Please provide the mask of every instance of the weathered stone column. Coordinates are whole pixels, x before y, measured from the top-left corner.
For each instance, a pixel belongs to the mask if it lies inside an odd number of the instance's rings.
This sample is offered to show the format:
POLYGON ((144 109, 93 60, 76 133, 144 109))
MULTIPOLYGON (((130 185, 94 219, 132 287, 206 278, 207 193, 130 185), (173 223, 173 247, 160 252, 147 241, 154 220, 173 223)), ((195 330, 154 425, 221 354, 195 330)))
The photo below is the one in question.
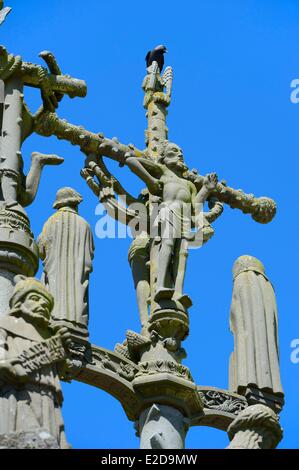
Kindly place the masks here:
POLYGON ((188 426, 183 414, 178 410, 172 407, 165 405, 159 405, 155 404, 142 412, 140 418, 138 428, 140 436, 140 449, 183 449, 185 446, 185 437, 188 426))
POLYGON ((231 442, 227 448, 230 449, 275 449, 282 438, 283 432, 279 423, 279 419, 275 412, 268 407, 263 405, 252 405, 243 410, 231 424, 228 429, 228 434, 231 442))

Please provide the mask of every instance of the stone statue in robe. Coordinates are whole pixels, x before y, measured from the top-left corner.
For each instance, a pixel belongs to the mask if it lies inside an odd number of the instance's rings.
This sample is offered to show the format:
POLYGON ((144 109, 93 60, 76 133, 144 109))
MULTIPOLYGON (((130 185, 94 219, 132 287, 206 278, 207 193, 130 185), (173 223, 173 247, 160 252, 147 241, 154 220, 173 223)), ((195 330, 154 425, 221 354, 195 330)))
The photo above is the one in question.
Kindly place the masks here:
POLYGON ((80 336, 88 339, 88 322, 89 318, 88 299, 89 276, 92 271, 92 261, 94 253, 94 243, 91 229, 89 225, 78 213, 78 207, 83 197, 72 188, 62 188, 57 193, 53 207, 58 211, 47 220, 38 241, 40 256, 43 261, 43 282, 55 299, 55 303, 52 315, 52 323, 65 325, 80 336))
POLYGON ((264 403, 278 411, 283 406, 283 391, 280 378, 278 338, 278 321, 275 294, 271 283, 266 276, 263 264, 257 259, 251 256, 246 255, 238 258, 235 263, 233 269, 234 282, 233 287, 233 293, 230 316, 230 329, 234 336, 234 350, 230 359, 230 390, 248 397, 252 403, 264 403))
POLYGON ((61 408, 63 398, 56 363, 58 358, 64 358, 66 353, 64 349, 70 343, 70 337, 66 328, 60 329, 60 333, 54 337, 61 343, 54 356, 47 347, 49 339, 53 342, 53 333, 48 329, 51 310, 53 306, 53 298, 40 281, 33 278, 24 278, 17 282, 10 301, 10 309, 8 313, 0 317, 0 446, 12 447, 19 441, 17 436, 27 434, 34 435, 33 447, 38 446, 38 441, 42 441, 42 437, 50 434, 54 447, 69 448, 65 436, 61 408), (43 358, 41 352, 42 346, 45 353, 43 358), (62 356, 57 355, 58 351, 62 356))

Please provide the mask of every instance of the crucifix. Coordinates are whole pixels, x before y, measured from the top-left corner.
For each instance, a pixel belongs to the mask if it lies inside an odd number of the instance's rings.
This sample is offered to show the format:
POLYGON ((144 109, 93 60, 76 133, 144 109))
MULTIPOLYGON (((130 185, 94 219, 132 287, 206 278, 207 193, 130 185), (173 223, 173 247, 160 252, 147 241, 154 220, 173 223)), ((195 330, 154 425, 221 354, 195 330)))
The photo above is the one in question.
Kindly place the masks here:
MULTIPOLYGON (((25 301, 42 302, 32 291, 42 291, 44 297, 55 276, 54 265, 59 269, 61 286, 56 281, 54 292, 54 313, 66 332, 76 331, 76 346, 73 336, 42 343, 44 352, 47 357, 47 345, 59 340, 62 347, 57 372, 63 380, 78 380, 106 391, 120 401, 129 419, 134 422, 143 448, 183 448, 189 426, 208 425, 227 431, 231 440, 230 448, 274 448, 282 437, 277 415, 283 405, 283 394, 279 378, 277 327, 265 334, 257 330, 261 324, 266 325, 267 321, 277 322, 274 293, 260 262, 252 257, 238 260, 234 283, 235 298, 251 298, 243 310, 236 301, 232 306, 231 326, 235 339, 235 350, 230 368, 231 381, 230 390, 195 385, 189 368, 181 363, 186 356, 182 343, 189 333, 189 310, 192 305, 191 297, 183 291, 189 246, 205 244, 213 234, 212 224, 222 213, 224 204, 250 214, 258 223, 268 223, 273 219, 276 209, 275 201, 267 197, 259 197, 231 188, 214 173, 203 175, 187 167, 181 148, 168 140, 166 118, 171 99, 173 72, 170 66, 163 72, 161 56, 167 49, 160 45, 147 55, 146 77, 143 82, 144 103, 147 113, 146 148, 141 150, 130 144, 124 144, 101 133, 94 133, 57 117, 57 107, 64 96, 83 98, 86 94, 86 82, 63 75, 53 54, 47 50, 39 54, 48 67, 26 62, 0 46, 0 78, 4 85, 4 102, 1 126, 0 181, 0 311, 4 336, 21 334, 7 317, 19 313, 10 309, 18 285, 15 280, 16 273, 30 279, 37 272, 39 254, 44 260, 44 277, 51 277, 42 288, 33 279, 22 284, 21 308, 25 324, 30 316, 23 304, 23 292, 25 301), (93 253, 93 243, 90 229, 77 213, 82 196, 71 188, 60 189, 54 205, 59 211, 46 224, 39 240, 40 253, 31 231, 29 219, 24 208, 35 200, 43 167, 47 164, 59 165, 64 160, 60 157, 33 152, 30 172, 24 176, 21 148, 24 141, 34 132, 46 137, 53 135, 80 147, 86 158, 81 174, 93 192, 105 206, 111 216, 129 225, 135 223, 134 239, 129 250, 129 260, 135 285, 141 324, 141 332, 127 331, 125 340, 111 351, 89 343, 87 309, 88 304, 87 291, 93 253), (104 159, 109 158, 130 169, 147 186, 136 198, 109 172, 104 159), (76 285, 82 282, 83 306, 76 315, 56 306, 68 304, 65 290, 69 274, 78 272, 76 263, 80 263, 83 275, 72 277, 72 292, 80 291, 76 285), (42 105, 35 114, 29 110, 24 100, 25 86, 40 88, 42 105), (259 367, 240 370, 251 357, 255 357, 259 367), (79 248, 76 260, 69 256, 71 246, 79 248), (60 251, 56 251, 58 239, 63 240, 60 251), (126 198, 126 205, 119 204, 118 197, 126 198), (241 347, 246 336, 250 348, 241 347), (270 350, 273 361, 265 361, 270 350), (77 235, 81 237, 81 244, 77 243, 77 235), (202 210, 206 202, 209 210, 202 210), (258 326, 251 318, 258 318, 258 326)), ((13 357, 9 367, 0 361, 0 378, 13 377, 15 381, 18 375, 13 365, 18 359, 13 357)), ((0 12, 0 24, 9 12, 7 8, 0 12)), ((31 305, 33 318, 38 305, 31 305)), ((21 377, 26 379, 26 363, 21 377)))

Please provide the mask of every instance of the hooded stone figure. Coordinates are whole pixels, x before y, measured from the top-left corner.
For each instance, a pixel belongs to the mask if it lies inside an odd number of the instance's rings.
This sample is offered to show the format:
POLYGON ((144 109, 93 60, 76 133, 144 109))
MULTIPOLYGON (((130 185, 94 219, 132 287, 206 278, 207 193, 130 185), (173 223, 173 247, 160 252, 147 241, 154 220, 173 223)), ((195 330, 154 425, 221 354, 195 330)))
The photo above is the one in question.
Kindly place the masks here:
MULTIPOLYGON (((7 314, 0 317, 0 446, 13 447, 13 444, 21 447, 19 436, 29 433, 34 435, 32 446, 39 447, 38 443, 42 441, 44 436, 50 436, 52 440, 52 447, 69 448, 65 436, 61 408, 63 399, 56 364, 59 359, 47 341, 53 341, 53 333, 48 329, 51 310, 53 306, 53 298, 40 281, 33 278, 18 279, 10 301, 10 310, 7 314)), ((65 352, 64 348, 70 340, 66 327, 55 337, 60 343, 60 358, 64 356, 65 352)), ((47 447, 44 442, 41 447, 47 447)))
POLYGON ((266 401, 269 407, 281 408, 283 401, 283 392, 280 377, 278 341, 278 327, 277 308, 274 290, 271 283, 266 276, 263 264, 257 258, 245 255, 238 258, 235 263, 233 269, 234 285, 230 316, 230 328, 234 336, 234 350, 230 359, 230 390, 248 396, 255 397, 256 401, 266 401))
POLYGON ((48 219, 38 240, 39 249, 44 268, 42 280, 55 299, 55 303, 52 315, 52 321, 63 324, 75 330, 84 336, 88 337, 88 296, 89 276, 92 270, 92 262, 94 250, 94 243, 91 229, 88 223, 78 215, 78 206, 82 201, 82 196, 72 188, 62 188, 57 193, 53 207, 58 211, 48 219))

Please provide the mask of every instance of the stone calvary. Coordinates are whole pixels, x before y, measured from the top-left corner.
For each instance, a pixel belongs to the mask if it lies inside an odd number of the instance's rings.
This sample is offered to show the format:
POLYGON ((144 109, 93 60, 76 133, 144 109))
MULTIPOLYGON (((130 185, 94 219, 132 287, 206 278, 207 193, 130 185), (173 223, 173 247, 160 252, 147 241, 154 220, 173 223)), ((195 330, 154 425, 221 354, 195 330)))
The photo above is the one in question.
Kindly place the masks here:
MULTIPOLYGON (((169 140, 166 119, 172 91, 173 71, 168 65, 163 72, 165 46, 158 46, 146 55, 146 75, 142 85, 147 119, 146 146, 143 150, 67 122, 57 115, 59 104, 64 97, 85 97, 87 90, 85 82, 63 74, 53 54, 47 50, 39 53, 44 65, 27 62, 0 46, 0 85, 3 98, 1 105, 0 206, 0 448, 68 448, 61 411, 62 402, 61 381, 79 381, 106 391, 120 402, 129 420, 134 423, 143 449, 184 449, 186 435, 190 426, 212 426, 228 433, 231 449, 275 448, 283 436, 278 417, 284 403, 279 367, 277 312, 274 290, 261 262, 251 255, 239 256, 233 267, 233 288, 230 323, 234 346, 229 366, 229 386, 227 390, 195 383, 187 365, 183 364, 186 352, 182 345, 189 333, 189 310, 192 305, 192 292, 186 294, 184 284, 189 248, 206 244, 214 234, 213 224, 223 213, 224 203, 249 215, 258 223, 264 224, 272 221, 276 211, 275 201, 267 197, 258 197, 230 187, 214 173, 200 175, 197 170, 188 168, 181 147, 169 140), (82 197, 74 188, 59 188, 53 207, 57 210, 46 222, 37 241, 30 228, 30 221, 25 208, 35 201, 42 172, 47 165, 60 165, 64 158, 33 151, 29 172, 24 175, 22 145, 33 133, 65 140, 80 148, 84 156, 81 175, 97 200, 102 203, 110 216, 134 229, 128 258, 132 274, 140 320, 140 331, 126 330, 124 339, 111 350, 89 343, 89 284, 95 248, 91 228, 78 212, 82 197), (134 197, 106 167, 107 158, 127 168, 146 185, 139 196, 134 197), (42 106, 33 114, 25 102, 27 87, 39 88, 42 106), (40 260, 43 266, 42 279, 35 279, 40 260)), ((0 25, 5 21, 11 9, 0 2, 0 25)), ((95 249, 102 250, 99 239, 95 249)))

